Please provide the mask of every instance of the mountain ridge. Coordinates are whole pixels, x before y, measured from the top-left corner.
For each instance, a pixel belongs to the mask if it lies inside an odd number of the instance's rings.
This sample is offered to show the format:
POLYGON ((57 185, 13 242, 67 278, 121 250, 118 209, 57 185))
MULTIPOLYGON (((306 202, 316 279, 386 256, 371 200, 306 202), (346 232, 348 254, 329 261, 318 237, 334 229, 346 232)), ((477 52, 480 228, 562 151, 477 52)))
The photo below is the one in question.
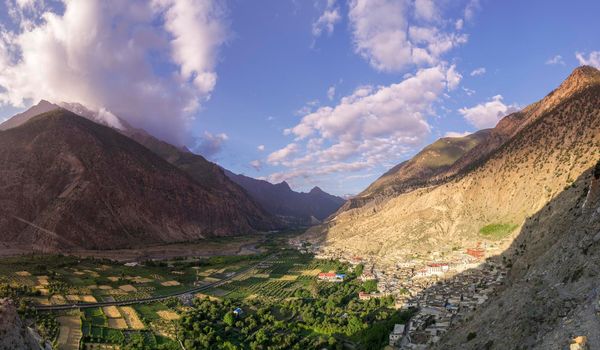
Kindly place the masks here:
POLYGON ((366 202, 362 206, 338 211, 329 222, 308 232, 307 237, 324 241, 325 247, 342 249, 359 254, 400 258, 410 253, 431 250, 437 247, 442 250, 452 246, 464 246, 482 238, 477 232, 485 225, 505 222, 520 225, 526 217, 544 205, 555 194, 571 183, 572 179, 597 160, 593 145, 599 145, 600 130, 597 101, 600 90, 599 72, 593 68, 583 68, 574 71, 561 86, 544 98, 521 111, 503 118, 484 147, 480 145, 461 156, 470 158, 459 166, 462 170, 455 175, 402 193, 366 202), (562 96, 558 101, 555 96, 562 96))
POLYGON ((64 248, 108 249, 129 247, 149 243, 162 243, 195 240, 213 236, 233 235, 272 229, 278 226, 268 215, 249 201, 224 200, 227 191, 214 192, 199 184, 189 175, 140 144, 108 127, 96 123, 60 108, 35 117, 20 126, 0 132, 0 187, 5 189, 0 193, 2 241, 30 244, 35 247, 52 251, 64 248), (65 241, 72 244, 65 248, 65 241))
POLYGON ((225 170, 226 175, 241 186, 258 202, 269 212, 280 217, 289 222, 295 224, 310 225, 314 224, 315 220, 321 221, 327 218, 342 206, 345 201, 343 198, 331 195, 316 186, 308 192, 296 192, 292 190, 288 183, 284 181, 277 184, 272 184, 268 181, 255 179, 241 174, 235 174, 230 171, 225 170))

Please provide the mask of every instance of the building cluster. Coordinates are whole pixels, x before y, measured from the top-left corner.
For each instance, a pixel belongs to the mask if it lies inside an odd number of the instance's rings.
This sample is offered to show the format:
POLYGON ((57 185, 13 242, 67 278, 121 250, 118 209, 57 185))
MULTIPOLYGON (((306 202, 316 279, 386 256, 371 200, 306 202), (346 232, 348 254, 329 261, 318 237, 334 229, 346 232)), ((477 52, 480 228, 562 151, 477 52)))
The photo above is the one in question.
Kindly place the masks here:
POLYGON ((359 277, 361 281, 377 280, 378 293, 359 293, 358 298, 364 300, 394 295, 396 308, 403 309, 415 308, 417 311, 406 325, 396 325, 389 336, 389 345, 396 349, 427 349, 437 342, 443 334, 466 318, 469 313, 481 306, 503 281, 506 273, 502 264, 486 258, 498 252, 479 244, 475 247, 447 252, 433 252, 427 257, 415 256, 401 261, 393 266, 385 265, 378 266, 377 261, 369 257, 347 256, 344 251, 323 249, 298 242, 299 246, 308 252, 314 253, 316 258, 325 259, 334 259, 355 265, 363 264, 363 274, 359 277))

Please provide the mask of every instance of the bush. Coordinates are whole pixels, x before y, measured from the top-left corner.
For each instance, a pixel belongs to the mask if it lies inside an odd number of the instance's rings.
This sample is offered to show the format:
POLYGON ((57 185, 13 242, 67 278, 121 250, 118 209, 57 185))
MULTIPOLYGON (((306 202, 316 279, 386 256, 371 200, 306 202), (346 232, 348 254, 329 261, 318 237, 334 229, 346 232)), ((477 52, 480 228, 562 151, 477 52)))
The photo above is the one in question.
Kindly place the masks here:
POLYGON ((476 339, 477 334, 475 332, 472 332, 468 333, 467 337, 467 341, 470 341, 474 339, 475 337, 476 339))

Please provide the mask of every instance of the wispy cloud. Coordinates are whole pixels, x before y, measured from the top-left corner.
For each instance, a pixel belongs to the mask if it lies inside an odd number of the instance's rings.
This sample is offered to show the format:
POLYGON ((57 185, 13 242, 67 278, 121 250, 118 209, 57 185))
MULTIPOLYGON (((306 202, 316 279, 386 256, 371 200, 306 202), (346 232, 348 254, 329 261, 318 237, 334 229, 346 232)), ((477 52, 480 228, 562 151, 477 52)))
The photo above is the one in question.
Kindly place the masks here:
POLYGON ((485 74, 486 72, 486 68, 484 67, 480 67, 475 69, 470 73, 470 76, 480 76, 485 74))
POLYGON ((545 63, 547 65, 565 65, 565 63, 562 56, 560 55, 555 55, 547 60, 545 63))
POLYGON ((599 69, 600 69, 600 51, 592 51, 586 57, 585 53, 577 52, 575 54, 579 64, 584 65, 588 65, 593 66, 599 69))
POLYGON ((325 8, 322 13, 317 20, 313 23, 312 28, 312 32, 313 36, 318 37, 324 34, 330 35, 333 33, 335 26, 341 19, 340 9, 337 5, 335 0, 327 0, 325 8))

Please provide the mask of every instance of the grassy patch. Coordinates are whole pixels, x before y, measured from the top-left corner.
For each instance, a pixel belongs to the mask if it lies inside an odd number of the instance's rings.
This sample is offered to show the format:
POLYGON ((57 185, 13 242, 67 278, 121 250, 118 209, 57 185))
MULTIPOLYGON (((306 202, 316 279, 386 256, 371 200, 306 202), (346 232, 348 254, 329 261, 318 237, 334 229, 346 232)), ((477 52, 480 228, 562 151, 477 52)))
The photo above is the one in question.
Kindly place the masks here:
POLYGON ((490 239, 501 239, 506 237, 516 229, 519 225, 508 223, 493 223, 495 224, 490 224, 483 227, 478 232, 483 236, 490 239))

